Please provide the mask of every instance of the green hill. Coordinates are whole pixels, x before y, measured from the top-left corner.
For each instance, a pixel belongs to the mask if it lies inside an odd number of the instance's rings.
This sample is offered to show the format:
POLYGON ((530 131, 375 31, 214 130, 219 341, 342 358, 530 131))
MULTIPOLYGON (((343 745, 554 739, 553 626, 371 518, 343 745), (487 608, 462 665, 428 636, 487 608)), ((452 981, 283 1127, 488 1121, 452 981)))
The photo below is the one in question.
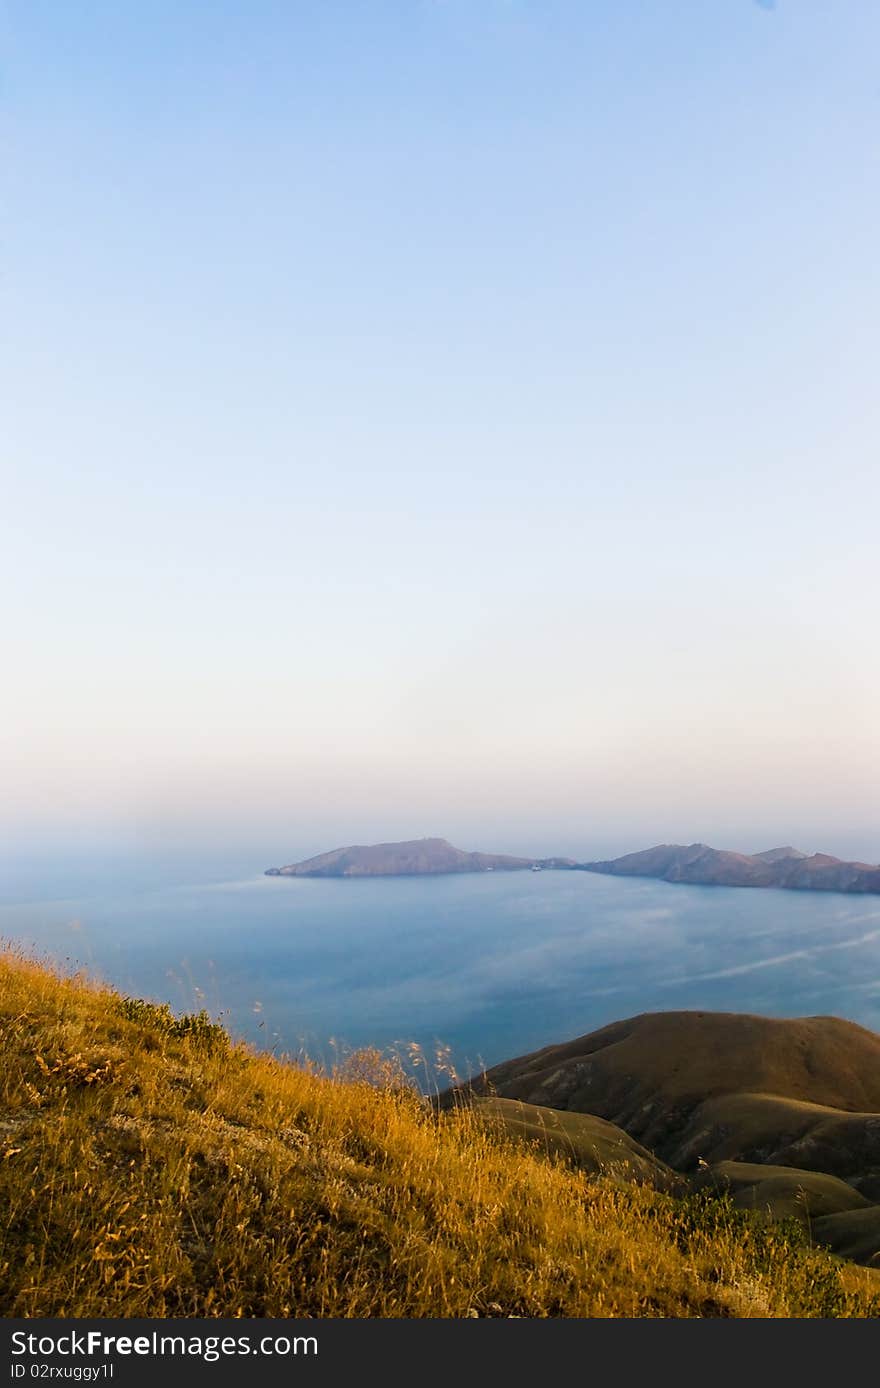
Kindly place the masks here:
POLYGON ((737 1207, 755 1209, 777 1220, 792 1216, 808 1221, 811 1237, 875 1267, 880 1265, 880 1035, 833 1017, 782 1020, 735 1014, 671 1012, 634 1017, 574 1040, 501 1064, 471 1081, 463 1092, 558 1115, 554 1122, 564 1129, 586 1116, 611 1126, 698 1189, 726 1190, 737 1207))
POLYGON ((637 1182, 661 1191, 681 1190, 684 1183, 679 1175, 616 1126, 592 1115, 566 1112, 525 1104, 520 1101, 496 1097, 477 1100, 476 1111, 486 1122, 493 1122, 510 1137, 521 1140, 546 1155, 562 1157, 573 1166, 596 1175, 602 1174, 628 1182, 637 1182))
POLYGON ((615 1123, 661 1154, 678 1147, 696 1109, 704 1102, 742 1093, 769 1095, 843 1111, 880 1113, 880 1035, 838 1018, 820 1017, 786 1020, 740 1014, 674 1011, 646 1014, 614 1023, 588 1035, 492 1067, 486 1078, 495 1093, 557 1108, 595 1113, 615 1123))
POLYGON ((849 1184, 828 1174, 769 1164, 721 1162, 696 1174, 690 1183, 697 1189, 725 1190, 730 1192, 737 1207, 765 1212, 774 1219, 792 1217, 814 1221, 826 1216, 871 1208, 869 1201, 849 1184))
MULTIPOLYGON (((600 1126, 576 1125, 570 1142, 593 1153, 584 1171, 521 1133, 512 1142, 493 1117, 467 1106, 439 1115, 407 1085, 394 1064, 369 1054, 356 1057, 333 1079, 235 1045, 205 1016, 176 1019, 168 1010, 77 981, 65 981, 34 964, 8 954, 0 960, 0 1310, 5 1316, 222 1316, 411 1317, 866 1316, 880 1312, 874 1275, 809 1247, 796 1222, 774 1226, 711 1193, 680 1199, 647 1185, 622 1183, 619 1158, 663 1170, 649 1155, 600 1126), (610 1175, 602 1175, 601 1143, 608 1143, 610 1175)), ((542 1126, 533 1114, 520 1110, 521 1124, 542 1126)))

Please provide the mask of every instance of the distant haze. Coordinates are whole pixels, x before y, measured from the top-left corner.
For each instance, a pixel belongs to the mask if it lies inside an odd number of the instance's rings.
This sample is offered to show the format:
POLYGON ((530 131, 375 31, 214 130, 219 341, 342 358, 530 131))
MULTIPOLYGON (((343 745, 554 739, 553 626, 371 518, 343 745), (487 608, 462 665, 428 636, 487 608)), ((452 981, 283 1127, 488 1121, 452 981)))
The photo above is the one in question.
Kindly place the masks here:
POLYGON ((7 13, 4 24, 5 177, 2 514, 3 676, 0 685, 0 830, 13 853, 211 854, 260 869, 344 844, 441 834, 467 850, 602 858, 667 840, 753 851, 781 844, 880 861, 880 642, 877 637, 880 397, 876 378, 880 192, 869 172, 880 135, 880 9, 855 0, 834 4, 625 6, 576 0, 335 4, 68 5, 46 0, 7 13))

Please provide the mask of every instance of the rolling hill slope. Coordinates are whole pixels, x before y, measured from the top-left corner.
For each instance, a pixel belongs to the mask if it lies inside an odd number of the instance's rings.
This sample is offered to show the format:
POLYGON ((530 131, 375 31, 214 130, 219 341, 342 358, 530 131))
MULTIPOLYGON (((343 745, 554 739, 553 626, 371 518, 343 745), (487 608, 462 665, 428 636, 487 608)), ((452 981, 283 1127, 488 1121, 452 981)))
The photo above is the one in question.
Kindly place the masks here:
POLYGON ((738 1205, 811 1218, 814 1235, 833 1234, 836 1248, 857 1248, 860 1259, 880 1265, 880 1234, 873 1211, 880 1200, 880 1035, 833 1017, 782 1020, 733 1014, 671 1012, 633 1017, 572 1041, 501 1064, 472 1080, 464 1092, 550 1111, 594 1116, 620 1129, 674 1171, 694 1178, 694 1186, 731 1190, 738 1205), (821 1225, 821 1218, 840 1215, 843 1225, 821 1225))

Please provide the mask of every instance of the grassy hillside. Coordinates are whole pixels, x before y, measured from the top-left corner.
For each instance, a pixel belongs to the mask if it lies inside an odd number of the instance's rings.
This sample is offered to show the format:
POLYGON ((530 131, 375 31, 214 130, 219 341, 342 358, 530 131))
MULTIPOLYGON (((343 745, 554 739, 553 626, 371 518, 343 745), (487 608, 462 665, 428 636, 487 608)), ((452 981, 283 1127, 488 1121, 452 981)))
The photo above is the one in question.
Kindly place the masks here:
POLYGON ((476 1113, 488 1121, 494 1121, 508 1137, 516 1138, 547 1155, 564 1157, 569 1164, 595 1175, 605 1174, 665 1191, 682 1190, 686 1183, 684 1178, 614 1125, 592 1115, 543 1108, 496 1096, 475 1100, 476 1113))
POLYGON ((471 1087, 539 1106, 595 1114, 620 1127, 677 1169, 695 1167, 699 1161, 756 1160, 829 1171, 846 1179, 880 1164, 880 1035, 835 1017, 788 1019, 696 1011, 645 1014, 606 1026, 598 1031, 495 1066, 471 1087))
POLYGON ((0 1312, 8 1315, 597 1316, 861 1316, 880 1313, 873 1275, 808 1247, 797 1225, 772 1226, 709 1193, 681 1201, 654 1189, 594 1175, 507 1137, 475 1108, 436 1115, 376 1057, 359 1056, 334 1080, 236 1047, 205 1017, 176 1020, 168 1011, 77 982, 64 981, 34 964, 8 954, 0 960, 0 1312))
POLYGON ((719 1012, 673 1011, 644 1014, 611 1024, 585 1036, 502 1063, 487 1072, 498 1091, 534 1103, 578 1111, 598 1093, 607 1118, 633 1131, 632 1115, 642 1114, 641 1126, 647 1134, 667 1139, 670 1131, 677 1137, 677 1115, 707 1100, 728 1094, 758 1093, 855 1112, 880 1112, 880 1035, 836 1017, 783 1019, 719 1012))

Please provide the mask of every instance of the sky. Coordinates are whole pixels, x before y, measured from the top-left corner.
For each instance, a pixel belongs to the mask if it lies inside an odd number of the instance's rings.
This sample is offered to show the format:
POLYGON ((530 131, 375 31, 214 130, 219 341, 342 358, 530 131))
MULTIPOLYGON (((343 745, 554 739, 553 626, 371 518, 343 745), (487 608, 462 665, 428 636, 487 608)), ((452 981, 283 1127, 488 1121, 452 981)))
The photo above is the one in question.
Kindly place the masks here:
POLYGON ((0 293, 2 638, 0 832, 13 851, 220 851, 267 866, 343 843, 444 834, 467 848, 600 855, 676 839, 755 851, 781 841, 880 861, 878 563, 880 9, 861 0, 393 0, 154 0, 148 5, 9 0, 0 9, 0 114, 3 128, 0 293))

